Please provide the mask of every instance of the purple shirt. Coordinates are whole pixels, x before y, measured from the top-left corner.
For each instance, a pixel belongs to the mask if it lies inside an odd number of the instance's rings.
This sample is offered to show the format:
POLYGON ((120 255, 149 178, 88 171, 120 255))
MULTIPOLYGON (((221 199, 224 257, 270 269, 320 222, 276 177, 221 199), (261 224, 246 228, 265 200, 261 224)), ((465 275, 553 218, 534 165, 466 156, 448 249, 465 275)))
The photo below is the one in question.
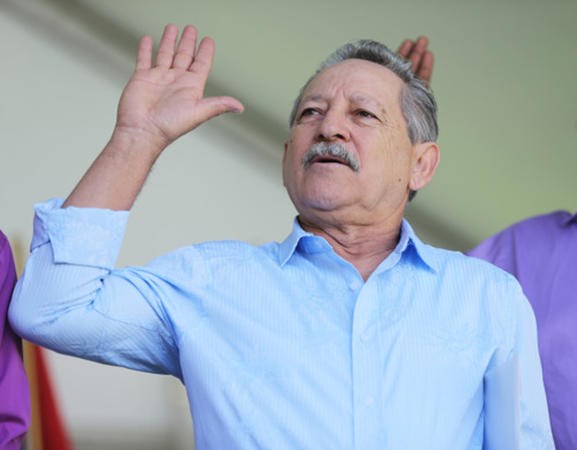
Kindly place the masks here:
POLYGON ((30 421, 30 403, 29 388, 22 359, 20 339, 14 334, 6 319, 9 300, 16 281, 16 274, 10 246, 4 234, 0 230, 0 450, 19 450, 30 421))
POLYGON ((557 212, 530 218, 516 224, 491 237, 469 252, 469 254, 489 261, 516 276, 533 307, 537 321, 539 346, 552 428, 557 450, 577 450, 577 216, 565 211, 557 212))

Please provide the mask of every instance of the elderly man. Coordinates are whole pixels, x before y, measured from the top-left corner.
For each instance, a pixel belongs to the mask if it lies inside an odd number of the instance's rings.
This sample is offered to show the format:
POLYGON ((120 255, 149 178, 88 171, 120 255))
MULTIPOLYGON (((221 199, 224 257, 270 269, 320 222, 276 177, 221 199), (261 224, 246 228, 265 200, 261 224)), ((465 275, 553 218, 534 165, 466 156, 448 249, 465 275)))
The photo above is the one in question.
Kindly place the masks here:
POLYGON ((403 217, 408 198, 431 181, 439 160, 435 100, 424 84, 411 73, 408 64, 377 42, 364 41, 339 48, 305 84, 295 104, 283 159, 283 181, 299 214, 286 241, 255 247, 239 242, 212 242, 183 248, 139 268, 113 268, 128 213, 156 159, 171 142, 220 113, 243 110, 242 104, 232 97, 203 97, 215 47, 207 37, 196 47, 196 30, 188 25, 179 40, 176 26, 166 27, 153 65, 151 39, 146 37, 140 42, 136 69, 121 98, 116 127, 110 141, 68 198, 37 205, 32 252, 10 309, 14 328, 28 339, 64 353, 135 369, 174 375, 186 384, 198 448, 239 449, 552 449, 532 311, 514 278, 485 262, 422 244, 403 217))

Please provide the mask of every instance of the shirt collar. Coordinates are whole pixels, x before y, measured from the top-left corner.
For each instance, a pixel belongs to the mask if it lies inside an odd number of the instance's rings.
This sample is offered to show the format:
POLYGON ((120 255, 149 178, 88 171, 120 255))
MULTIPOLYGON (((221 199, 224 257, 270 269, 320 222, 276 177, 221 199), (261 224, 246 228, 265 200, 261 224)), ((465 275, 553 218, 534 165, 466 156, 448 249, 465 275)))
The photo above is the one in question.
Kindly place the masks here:
POLYGON ((280 244, 279 251, 279 259, 281 266, 285 265, 298 248, 306 253, 312 253, 331 250, 331 247, 325 239, 304 230, 300 225, 298 218, 295 218, 293 222, 293 227, 291 232, 287 238, 280 244))
POLYGON ((401 227, 401 237, 397 246, 394 251, 398 253, 407 255, 411 253, 414 253, 416 260, 434 272, 438 271, 441 263, 439 259, 438 254, 433 247, 422 242, 416 234, 412 227, 406 219, 403 219, 401 227))
MULTIPOLYGON (((296 217, 293 222, 293 228, 290 234, 279 246, 279 262, 283 267, 297 250, 307 253, 316 253, 328 251, 332 251, 330 244, 323 238, 306 231, 301 226, 296 217)), ((401 236, 397 245, 393 252, 381 265, 390 259, 394 254, 394 262, 398 261, 402 255, 407 255, 414 252, 418 260, 428 268, 434 271, 438 269, 439 263, 438 258, 432 247, 423 243, 417 236, 408 221, 403 219, 401 226, 401 236)))

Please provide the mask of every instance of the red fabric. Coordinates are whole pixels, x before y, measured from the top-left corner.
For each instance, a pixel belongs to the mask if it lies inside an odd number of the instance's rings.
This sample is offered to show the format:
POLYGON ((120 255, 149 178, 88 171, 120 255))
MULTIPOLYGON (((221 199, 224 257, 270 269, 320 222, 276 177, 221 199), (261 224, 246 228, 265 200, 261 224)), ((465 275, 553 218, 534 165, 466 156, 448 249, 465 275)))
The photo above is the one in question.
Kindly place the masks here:
POLYGON ((43 352, 43 349, 37 346, 32 346, 36 365, 36 371, 38 387, 38 399, 40 422, 42 450, 74 450, 60 413, 55 396, 47 365, 46 358, 43 352))

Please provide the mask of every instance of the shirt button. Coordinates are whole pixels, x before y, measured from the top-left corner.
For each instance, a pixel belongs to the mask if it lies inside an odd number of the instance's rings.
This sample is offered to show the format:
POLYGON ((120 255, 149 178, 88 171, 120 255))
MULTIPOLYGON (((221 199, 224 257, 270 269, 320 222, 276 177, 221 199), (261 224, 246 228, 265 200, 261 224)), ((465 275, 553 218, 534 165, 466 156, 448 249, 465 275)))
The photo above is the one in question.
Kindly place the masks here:
POLYGON ((373 405, 374 403, 374 397, 370 395, 366 396, 364 401, 365 405, 365 406, 369 407, 373 405))

